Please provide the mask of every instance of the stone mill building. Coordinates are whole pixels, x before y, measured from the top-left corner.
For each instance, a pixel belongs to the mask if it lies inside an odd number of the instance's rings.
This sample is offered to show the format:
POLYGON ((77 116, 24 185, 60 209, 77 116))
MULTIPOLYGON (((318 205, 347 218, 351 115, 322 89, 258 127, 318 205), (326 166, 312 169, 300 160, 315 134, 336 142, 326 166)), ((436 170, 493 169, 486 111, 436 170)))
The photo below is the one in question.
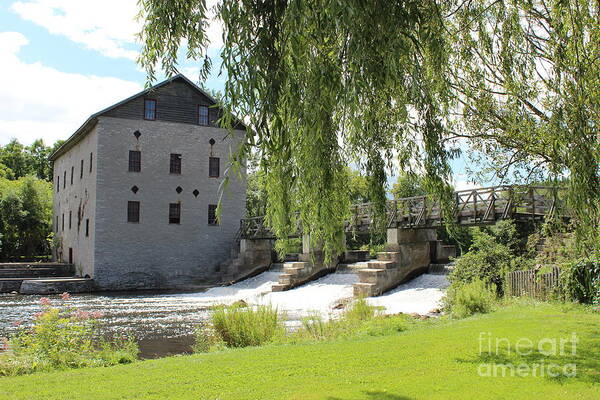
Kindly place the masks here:
POLYGON ((78 275, 92 277, 97 289, 119 290, 124 289, 184 288, 218 281, 221 273, 219 268, 230 256, 245 208, 245 170, 229 174, 230 181, 220 196, 220 190, 231 155, 236 151, 245 134, 245 127, 239 123, 232 132, 217 126, 220 110, 214 106, 215 100, 183 75, 178 75, 94 114, 51 156, 54 166, 54 199, 53 220, 55 236, 55 259, 74 264, 78 275), (221 218, 217 219, 217 206, 221 200, 221 218))

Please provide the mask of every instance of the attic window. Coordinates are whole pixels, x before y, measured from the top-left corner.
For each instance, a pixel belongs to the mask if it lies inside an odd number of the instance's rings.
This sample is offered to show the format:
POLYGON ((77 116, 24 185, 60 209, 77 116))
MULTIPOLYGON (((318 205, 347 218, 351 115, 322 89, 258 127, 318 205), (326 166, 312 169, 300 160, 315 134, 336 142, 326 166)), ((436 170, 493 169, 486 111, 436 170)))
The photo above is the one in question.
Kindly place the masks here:
POLYGON ((198 114, 199 118, 198 121, 199 125, 205 125, 205 126, 209 124, 209 113, 208 106, 203 105, 199 105, 198 108, 198 114))
POLYGON ((145 99, 144 106, 144 119, 149 120, 155 120, 156 118, 156 100, 152 99, 145 99))

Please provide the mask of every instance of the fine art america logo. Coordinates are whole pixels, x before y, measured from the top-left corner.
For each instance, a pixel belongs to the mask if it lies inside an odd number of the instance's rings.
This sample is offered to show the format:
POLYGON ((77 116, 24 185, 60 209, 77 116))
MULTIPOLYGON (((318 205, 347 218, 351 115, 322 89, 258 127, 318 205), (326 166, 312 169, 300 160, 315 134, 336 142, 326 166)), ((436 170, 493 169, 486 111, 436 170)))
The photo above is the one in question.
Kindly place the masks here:
POLYGON ((536 342, 523 337, 513 342, 507 338, 496 337, 492 338, 492 332, 480 332, 478 340, 479 344, 479 354, 481 362, 478 367, 478 375, 484 377, 526 377, 530 376, 537 377, 549 377, 553 378, 562 377, 571 378, 577 376, 576 363, 560 363, 561 360, 573 359, 577 353, 577 344, 579 340, 575 332, 569 336, 560 338, 543 338, 536 342))

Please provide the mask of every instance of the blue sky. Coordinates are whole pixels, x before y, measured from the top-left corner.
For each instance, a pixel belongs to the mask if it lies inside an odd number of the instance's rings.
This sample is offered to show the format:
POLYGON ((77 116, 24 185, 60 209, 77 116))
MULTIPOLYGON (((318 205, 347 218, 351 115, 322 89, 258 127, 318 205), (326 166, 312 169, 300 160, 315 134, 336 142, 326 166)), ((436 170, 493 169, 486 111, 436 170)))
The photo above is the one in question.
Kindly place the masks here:
MULTIPOLYGON (((141 90, 146 82, 145 74, 134 61, 140 47, 135 37, 141 26, 135 19, 137 11, 137 0, 113 0, 93 1, 71 0, 0 0, 0 146, 15 138, 26 144, 40 137, 48 144, 69 137, 91 114, 141 90)), ((213 89, 222 89, 223 77, 218 77, 218 56, 221 45, 221 28, 216 22, 209 27, 210 44, 209 53, 214 56, 213 73, 204 86, 213 89)), ((197 83, 197 62, 180 59, 180 71, 197 83)), ((468 187, 464 169, 464 161, 460 159, 453 162, 458 188, 468 187)))

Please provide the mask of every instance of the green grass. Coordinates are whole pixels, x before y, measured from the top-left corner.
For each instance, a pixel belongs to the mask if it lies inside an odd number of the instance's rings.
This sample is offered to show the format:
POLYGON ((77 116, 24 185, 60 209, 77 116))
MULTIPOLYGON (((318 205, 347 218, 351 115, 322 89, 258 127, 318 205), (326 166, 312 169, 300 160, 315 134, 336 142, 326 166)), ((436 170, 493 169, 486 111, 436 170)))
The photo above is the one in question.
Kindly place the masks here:
POLYGON ((104 368, 90 368, 25 376, 0 378, 0 398, 13 399, 256 399, 373 399, 391 400, 412 399, 487 399, 491 398, 572 399, 597 399, 600 392, 600 315, 578 306, 531 303, 504 307, 493 313, 460 320, 427 321, 412 325, 405 331, 383 336, 361 336, 357 338, 307 344, 282 345, 226 350, 222 352, 175 357, 104 368), (521 337, 537 342, 543 338, 565 338, 576 332, 580 340, 576 355, 560 358, 549 356, 545 362, 577 363, 577 376, 573 378, 525 377, 482 377, 478 375, 478 365, 488 362, 536 363, 544 360, 540 352, 520 357, 503 351, 498 354, 480 354, 478 339, 481 333, 490 332, 494 338, 507 338, 513 345, 521 337))

